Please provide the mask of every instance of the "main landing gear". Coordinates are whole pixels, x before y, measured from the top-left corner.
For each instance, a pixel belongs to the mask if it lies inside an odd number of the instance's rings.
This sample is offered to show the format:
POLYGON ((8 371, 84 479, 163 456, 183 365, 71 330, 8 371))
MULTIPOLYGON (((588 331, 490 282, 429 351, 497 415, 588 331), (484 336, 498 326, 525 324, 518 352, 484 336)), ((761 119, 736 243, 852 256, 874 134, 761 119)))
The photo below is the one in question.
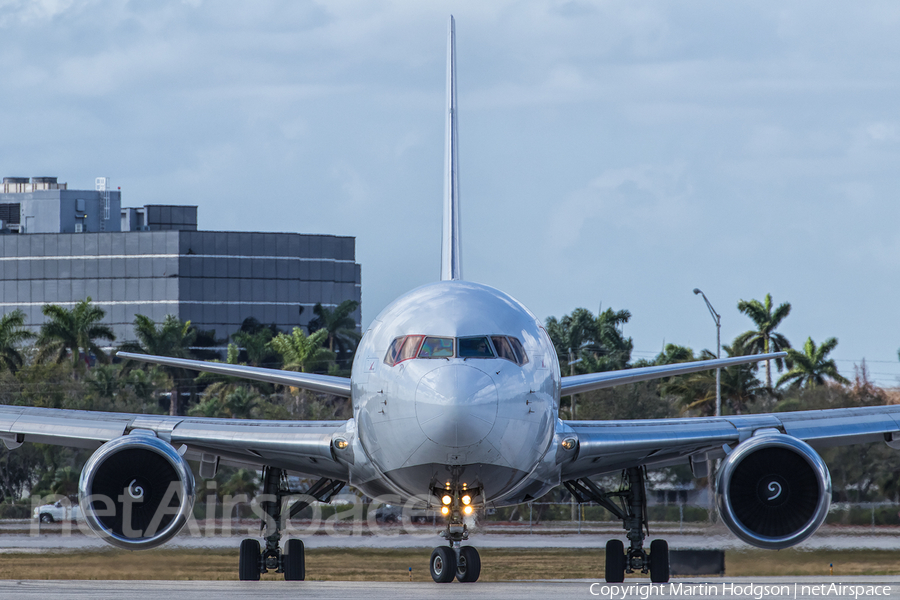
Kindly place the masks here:
POLYGON ((622 488, 615 492, 606 492, 588 478, 567 481, 563 483, 579 503, 593 501, 610 511, 613 515, 622 520, 630 545, 627 552, 621 540, 609 540, 606 545, 605 580, 610 583, 623 582, 626 573, 639 572, 650 575, 652 583, 664 583, 669 581, 669 568, 668 545, 665 540, 654 540, 650 545, 649 554, 643 547, 645 532, 649 534, 645 485, 646 469, 641 466, 624 470, 622 488))
POLYGON ((308 506, 314 501, 327 502, 344 487, 345 482, 326 478, 320 479, 291 506, 287 513, 282 512, 283 498, 297 493, 288 488, 284 470, 266 466, 263 470, 263 493, 272 499, 261 502, 265 515, 262 525, 266 545, 264 551, 257 539, 246 539, 241 542, 239 558, 239 579, 243 581, 258 581, 261 574, 273 570, 277 573, 283 573, 286 581, 301 581, 305 579, 305 554, 303 542, 298 539, 288 539, 283 552, 280 546, 281 535, 286 522, 308 506))
POLYGON ((433 580, 438 583, 451 583, 454 578, 463 583, 477 581, 480 575, 481 563, 479 552, 472 546, 461 546, 462 541, 468 539, 468 531, 464 521, 464 515, 471 514, 473 509, 471 503, 477 492, 464 490, 460 493, 452 493, 446 490, 437 490, 442 502, 442 513, 448 517, 447 528, 439 533, 449 544, 435 548, 431 555, 430 569, 433 580))

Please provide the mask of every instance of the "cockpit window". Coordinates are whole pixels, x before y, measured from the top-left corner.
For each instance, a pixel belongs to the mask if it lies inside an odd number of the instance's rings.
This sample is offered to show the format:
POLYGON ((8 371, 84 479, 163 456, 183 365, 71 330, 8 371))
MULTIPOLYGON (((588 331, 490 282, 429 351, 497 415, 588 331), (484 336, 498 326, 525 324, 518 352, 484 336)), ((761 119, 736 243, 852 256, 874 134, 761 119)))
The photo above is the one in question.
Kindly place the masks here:
POLYGON ((494 356, 487 337, 469 337, 467 338, 459 338, 458 342, 459 350, 459 357, 464 358, 490 358, 494 356))
POLYGON ((491 339, 499 357, 513 362, 517 362, 515 354, 507 338, 503 336, 492 336, 491 339))
POLYGON ((401 362, 415 357, 422 342, 424 336, 418 335, 399 337, 393 341, 384 361, 388 365, 393 366, 401 362))
POLYGON ((418 358, 449 358, 454 355, 453 338, 431 337, 426 337, 418 354, 418 358))
POLYGON ((529 362, 529 360, 522 344, 517 338, 513 337, 509 337, 508 339, 516 355, 516 363, 521 366, 529 362))
POLYGON ((391 344, 384 359, 384 363, 392 366, 413 358, 451 358, 455 356, 461 358, 491 358, 498 357, 515 363, 521 367, 529 361, 521 342, 515 337, 498 335, 486 336, 478 336, 459 338, 417 335, 396 337, 391 344))

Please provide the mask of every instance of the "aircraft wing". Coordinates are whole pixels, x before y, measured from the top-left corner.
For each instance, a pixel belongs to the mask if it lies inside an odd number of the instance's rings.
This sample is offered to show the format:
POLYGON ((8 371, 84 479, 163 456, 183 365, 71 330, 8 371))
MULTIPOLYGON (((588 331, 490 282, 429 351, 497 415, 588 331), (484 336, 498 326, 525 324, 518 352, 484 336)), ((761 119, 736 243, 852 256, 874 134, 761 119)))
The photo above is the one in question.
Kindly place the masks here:
POLYGON ((690 463, 696 476, 705 476, 706 461, 725 457, 725 446, 732 447, 760 430, 775 430, 805 441, 815 448, 885 441, 894 447, 900 440, 900 406, 881 406, 734 416, 636 420, 632 421, 563 421, 578 441, 578 447, 572 458, 562 463, 563 479, 568 480, 616 472, 626 468, 644 465, 652 468, 690 463))
POLYGON ((116 356, 127 359, 141 361, 156 364, 243 378, 288 386, 344 397, 351 397, 351 384, 348 378, 256 367, 150 355, 119 351, 116 356))
POLYGON ((177 448, 187 445, 185 458, 201 461, 201 473, 205 464, 227 464, 244 467, 272 466, 311 476, 326 477, 347 481, 349 476, 347 460, 352 461, 352 454, 343 449, 340 461, 332 450, 334 438, 351 439, 355 433, 352 421, 280 421, 182 417, 53 409, 33 407, 0 406, 0 439, 11 449, 25 442, 32 442, 95 449, 103 443, 136 430, 151 431, 177 448))
POLYGON ((761 361, 787 357, 787 352, 775 353, 734 357, 730 358, 688 362, 621 370, 562 377, 561 382, 561 396, 571 395, 604 388, 679 375, 761 361))

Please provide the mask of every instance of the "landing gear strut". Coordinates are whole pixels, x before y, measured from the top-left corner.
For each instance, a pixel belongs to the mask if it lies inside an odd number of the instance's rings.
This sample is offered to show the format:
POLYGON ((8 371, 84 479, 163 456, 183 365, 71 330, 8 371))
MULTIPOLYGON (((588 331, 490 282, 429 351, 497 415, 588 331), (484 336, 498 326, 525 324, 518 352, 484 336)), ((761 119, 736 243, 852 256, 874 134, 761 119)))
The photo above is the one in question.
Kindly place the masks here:
POLYGON ((264 532, 265 549, 261 549, 260 543, 255 539, 244 539, 240 545, 239 580, 258 581, 261 574, 273 570, 277 573, 283 573, 286 581, 301 581, 305 579, 305 552, 303 542, 298 539, 287 539, 284 552, 280 547, 282 532, 287 521, 315 501, 327 502, 344 487, 345 482, 326 478, 320 479, 293 504, 285 514, 282 510, 284 497, 298 493, 288 488, 284 470, 267 466, 263 470, 263 493, 271 499, 261 502, 265 515, 261 525, 264 532))
POLYGON ((619 491, 611 492, 605 491, 588 478, 567 481, 563 483, 579 504, 592 501, 605 508, 622 521, 630 545, 626 552, 623 543, 619 540, 610 540, 606 546, 605 578, 607 582, 622 582, 626 573, 640 572, 644 574, 650 574, 651 582, 662 583, 669 581, 668 543, 663 540, 654 540, 650 545, 649 554, 643 547, 645 535, 649 535, 645 484, 646 470, 643 466, 624 470, 622 487, 619 491))
POLYGON ((448 542, 448 546, 441 546, 434 549, 431 556, 430 569, 433 580, 438 583, 450 583, 454 578, 463 583, 477 581, 480 575, 481 565, 479 553, 473 546, 461 546, 462 541, 468 539, 468 531, 463 517, 472 513, 471 501, 478 492, 464 489, 460 492, 451 493, 449 489, 436 491, 442 499, 442 512, 447 518, 447 528, 439 534, 448 542))

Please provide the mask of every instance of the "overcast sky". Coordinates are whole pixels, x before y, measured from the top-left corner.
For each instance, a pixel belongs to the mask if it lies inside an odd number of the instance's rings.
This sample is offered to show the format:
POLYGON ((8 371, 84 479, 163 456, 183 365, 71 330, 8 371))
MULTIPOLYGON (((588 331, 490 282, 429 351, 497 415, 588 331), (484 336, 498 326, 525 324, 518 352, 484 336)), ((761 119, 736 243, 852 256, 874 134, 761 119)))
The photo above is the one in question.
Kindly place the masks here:
POLYGON ((122 190, 123 206, 163 203, 199 205, 200 229, 328 233, 355 236, 363 275, 363 325, 401 293, 439 277, 447 15, 456 15, 464 277, 510 292, 542 319, 581 307, 629 309, 634 316, 624 331, 635 340, 635 357, 652 357, 668 342, 715 350, 715 326, 704 304, 691 290, 700 286, 720 313, 725 343, 752 325, 736 308, 738 300, 772 296, 794 307, 781 330, 795 346, 836 336, 838 367, 847 378, 864 357, 879 384, 898 386, 900 247, 900 2, 621 1, 364 2, 0 0, 0 176, 57 176, 74 189, 91 189, 95 176, 109 176, 122 190))

